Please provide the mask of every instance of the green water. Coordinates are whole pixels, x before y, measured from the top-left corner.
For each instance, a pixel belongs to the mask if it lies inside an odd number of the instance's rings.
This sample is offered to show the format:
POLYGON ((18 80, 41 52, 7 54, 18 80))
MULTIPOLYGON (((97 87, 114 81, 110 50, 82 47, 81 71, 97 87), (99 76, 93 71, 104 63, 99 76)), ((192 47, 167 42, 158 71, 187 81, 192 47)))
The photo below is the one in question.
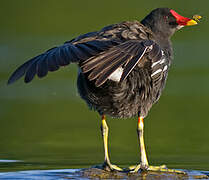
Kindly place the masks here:
MULTIPOLYGON (((208 115, 209 101, 209 59, 208 55, 209 39, 208 32, 209 2, 205 1, 197 2, 193 0, 183 3, 179 0, 173 1, 153 1, 136 0, 128 1, 116 0, 112 1, 80 0, 76 1, 66 0, 59 1, 51 0, 39 1, 41 0, 32 1, 17 0, 19 1, 1 1, 0 14, 0 124, 0 159, 21 160, 21 162, 11 163, 0 163, 0 171, 8 171, 28 169, 80 168, 103 163, 103 148, 100 133, 100 118, 97 113, 89 110, 83 101, 79 98, 76 88, 76 82, 77 70, 75 65, 63 68, 56 72, 48 74, 46 78, 40 80, 36 79, 31 83, 26 85, 21 80, 10 86, 6 85, 7 79, 15 68, 30 58, 52 47, 83 33, 99 29, 109 24, 126 20, 141 19, 155 7, 171 7, 181 14, 187 16, 200 13, 203 17, 202 22, 197 26, 183 29, 172 38, 175 54, 175 59, 169 75, 166 88, 158 104, 153 107, 145 121, 145 140, 150 164, 157 165, 165 164, 171 168, 209 170, 209 119, 208 115)), ((110 152, 112 162, 124 166, 139 163, 139 151, 136 130, 136 118, 124 120, 107 118, 110 129, 110 152)))

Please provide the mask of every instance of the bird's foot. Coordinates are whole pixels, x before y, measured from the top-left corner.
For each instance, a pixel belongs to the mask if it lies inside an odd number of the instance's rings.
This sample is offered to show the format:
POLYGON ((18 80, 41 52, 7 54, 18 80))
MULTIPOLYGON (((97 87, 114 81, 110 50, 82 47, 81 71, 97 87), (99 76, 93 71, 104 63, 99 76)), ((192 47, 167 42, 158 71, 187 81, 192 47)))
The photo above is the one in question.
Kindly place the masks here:
POLYGON ((173 169, 169 169, 165 166, 167 165, 163 165, 159 166, 149 166, 148 171, 153 171, 164 172, 171 173, 184 174, 188 174, 186 172, 179 170, 173 169))
POLYGON ((129 168, 129 172, 133 173, 137 173, 139 170, 144 171, 151 171, 160 172, 173 173, 182 174, 186 174, 186 172, 180 170, 170 169, 167 168, 166 165, 156 166, 151 166, 140 164, 139 165, 131 166, 129 168))
POLYGON ((141 163, 141 164, 131 166, 128 168, 130 173, 136 173, 140 170, 143 171, 147 171, 149 167, 148 165, 144 164, 141 163))
POLYGON ((102 166, 103 169, 107 171, 122 171, 124 170, 116 165, 114 165, 109 162, 104 162, 104 164, 102 166))

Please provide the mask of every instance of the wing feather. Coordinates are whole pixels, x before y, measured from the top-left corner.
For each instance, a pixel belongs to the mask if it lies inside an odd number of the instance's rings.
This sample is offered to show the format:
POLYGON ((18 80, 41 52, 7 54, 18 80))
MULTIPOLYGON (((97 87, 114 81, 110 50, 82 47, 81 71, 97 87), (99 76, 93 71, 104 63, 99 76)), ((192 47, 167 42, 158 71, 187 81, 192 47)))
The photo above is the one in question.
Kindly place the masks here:
POLYGON ((35 77, 36 73, 38 77, 41 78, 47 75, 48 71, 54 71, 58 70, 60 66, 65 66, 71 63, 78 63, 88 59, 93 56, 115 45, 116 44, 115 42, 111 42, 111 40, 107 41, 108 40, 92 40, 92 41, 81 43, 77 43, 73 41, 71 41, 75 44, 68 42, 61 46, 52 48, 48 50, 44 53, 31 59, 16 69, 15 71, 10 77, 8 81, 8 85, 16 81, 25 75, 25 82, 30 82, 35 77))
POLYGON ((120 81, 122 82, 125 78, 126 80, 126 78, 130 73, 133 69, 139 62, 145 53, 147 49, 147 47, 142 47, 139 52, 139 54, 138 54, 129 61, 125 67, 122 75, 120 81))
POLYGON ((52 72, 58 70, 60 66, 58 64, 56 60, 56 56, 55 58, 53 53, 49 53, 46 58, 46 59, 48 63, 48 70, 52 72))
POLYGON ((83 72, 87 72, 99 66, 99 64, 102 64, 112 57, 116 55, 116 52, 119 50, 115 49, 110 51, 99 55, 100 56, 94 57, 93 57, 89 59, 83 63, 81 65, 82 70, 83 68, 83 72))
POLYGON ((44 54, 38 62, 37 60, 37 64, 36 69, 38 77, 41 78, 47 75, 48 71, 48 67, 46 57, 48 55, 44 54))
POLYGON ((130 40, 116 46, 109 49, 109 50, 102 53, 95 57, 93 57, 82 63, 81 66, 83 73, 85 73, 90 72, 88 76, 89 81, 96 80, 95 84, 97 85, 95 86, 100 86, 107 81, 107 80, 111 75, 115 71, 119 68, 121 67, 123 68, 123 72, 120 81, 122 82, 130 73, 133 69, 140 61, 149 48, 153 45, 154 42, 150 41, 149 42, 145 41, 135 40, 130 40))
MULTIPOLYGON (((133 54, 135 54, 138 49, 139 48, 135 45, 131 43, 126 46, 123 45, 115 48, 116 50, 114 51, 110 50, 112 53, 107 54, 109 53, 104 54, 107 55, 101 59, 102 63, 101 65, 95 64, 96 67, 94 68, 88 77, 90 80, 94 80, 95 79, 100 75, 104 73, 109 69, 115 64, 119 61, 122 60, 123 62, 123 58, 127 55, 127 53, 133 54), (123 48, 121 51, 121 47, 123 48), (124 52, 128 52, 126 53, 124 52)), ((128 62, 129 59, 128 58, 126 62, 128 62)), ((119 66, 118 67, 119 69, 119 66)))
POLYGON ((131 58, 131 55, 127 54, 127 55, 122 58, 122 59, 112 66, 111 67, 110 69, 109 69, 101 76, 96 80, 95 85, 98 87, 105 83, 110 75, 121 66, 128 60, 131 58))
POLYGON ((96 68, 92 70, 88 77, 90 79, 88 80, 93 80, 97 78, 100 75, 104 73, 107 69, 111 68, 111 66, 118 62, 120 60, 122 60, 120 59, 126 55, 123 53, 115 53, 115 55, 110 57, 106 60, 105 58, 105 62, 100 66, 97 66, 96 68))
POLYGON ((25 83, 29 83, 34 77, 36 74, 36 70, 37 62, 34 62, 29 68, 27 72, 26 73, 24 80, 25 83))
POLYGON ((10 77, 8 81, 8 84, 11 84, 23 76, 24 76, 24 75, 29 67, 35 62, 36 62, 36 60, 42 55, 38 55, 40 56, 37 56, 26 62, 13 72, 13 73, 10 77))

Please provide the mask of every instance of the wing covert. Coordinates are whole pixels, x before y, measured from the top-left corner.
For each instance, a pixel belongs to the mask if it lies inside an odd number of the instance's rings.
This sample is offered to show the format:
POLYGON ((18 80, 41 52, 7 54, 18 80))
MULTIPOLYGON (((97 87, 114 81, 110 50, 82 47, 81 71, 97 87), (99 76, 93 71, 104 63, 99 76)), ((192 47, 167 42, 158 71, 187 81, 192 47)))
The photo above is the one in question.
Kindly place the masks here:
POLYGON ((85 73, 89 72, 88 79, 92 81, 93 80, 95 80, 95 85, 98 87, 105 83, 117 69, 122 68, 123 71, 119 80, 121 82, 126 78, 138 63, 142 64, 146 62, 146 61, 150 61, 151 63, 149 64, 152 64, 152 60, 150 58, 157 60, 160 58, 161 51, 159 46, 154 42, 150 40, 130 40, 113 47, 106 51, 101 53, 94 57, 92 57, 87 60, 82 62, 80 66, 81 66, 83 73, 85 73), (142 62, 142 58, 147 60, 142 62))

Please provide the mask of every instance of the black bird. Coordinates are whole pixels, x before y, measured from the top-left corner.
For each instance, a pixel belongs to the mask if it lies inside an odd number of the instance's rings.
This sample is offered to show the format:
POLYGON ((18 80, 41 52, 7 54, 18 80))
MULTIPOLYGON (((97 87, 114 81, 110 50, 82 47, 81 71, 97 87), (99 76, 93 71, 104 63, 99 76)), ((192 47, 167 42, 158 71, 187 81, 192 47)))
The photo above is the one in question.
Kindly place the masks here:
POLYGON ((105 27, 99 31, 87 33, 71 40, 58 47, 55 47, 29 60, 19 67, 11 76, 8 81, 9 85, 23 76, 25 83, 30 83, 36 74, 40 78, 47 76, 48 71, 57 71, 61 66, 65 66, 71 63, 77 63, 79 70, 78 80, 77 81, 78 91, 81 97, 91 109, 96 110, 102 117, 101 129, 104 143, 105 159, 103 168, 107 170, 117 170, 121 171, 122 169, 115 165, 111 164, 108 153, 108 127, 106 123, 105 115, 118 118, 128 118, 138 116, 137 131, 140 144, 141 156, 141 161, 139 165, 130 168, 130 172, 136 172, 140 169, 153 170, 158 170, 165 171, 164 167, 157 167, 149 166, 146 154, 143 135, 143 120, 147 115, 150 109, 159 99, 164 88, 168 73, 173 57, 173 52, 170 38, 177 30, 183 27, 198 24, 195 20, 181 16, 173 10, 168 8, 159 8, 154 10, 140 22, 136 21, 131 22, 127 21, 105 27))

